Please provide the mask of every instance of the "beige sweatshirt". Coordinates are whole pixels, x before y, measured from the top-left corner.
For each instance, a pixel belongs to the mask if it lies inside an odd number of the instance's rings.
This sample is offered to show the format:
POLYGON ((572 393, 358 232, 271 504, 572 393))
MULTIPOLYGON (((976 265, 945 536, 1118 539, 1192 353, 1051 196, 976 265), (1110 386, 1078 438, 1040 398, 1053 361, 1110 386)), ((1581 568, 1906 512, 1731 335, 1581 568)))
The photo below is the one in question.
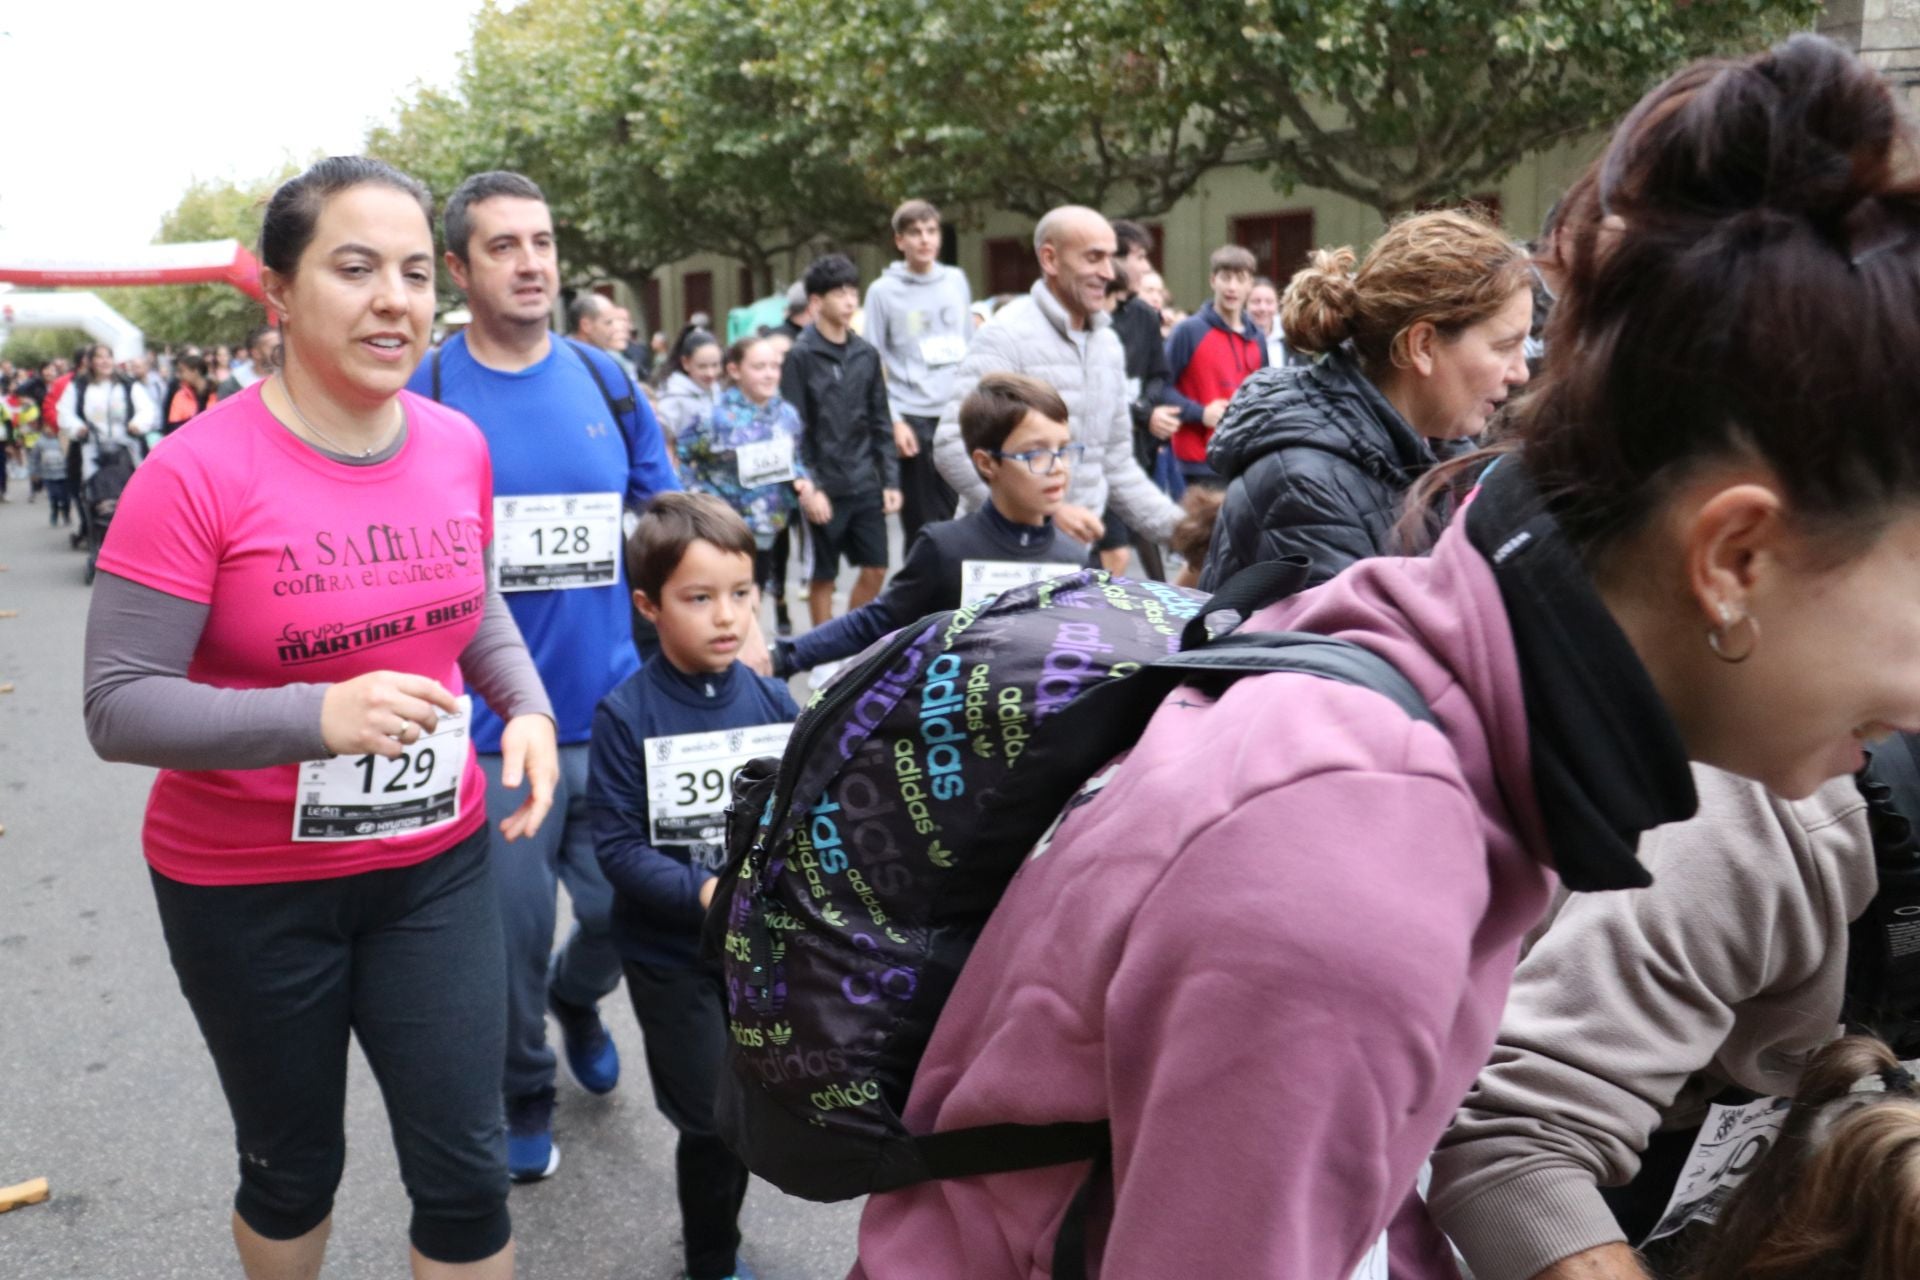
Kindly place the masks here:
POLYGON ((1647 833, 1639 854, 1655 877, 1651 889, 1567 897, 1516 973, 1496 1048, 1434 1158, 1429 1208, 1480 1280, 1526 1280, 1561 1258, 1624 1238, 1597 1188, 1631 1182, 1652 1131, 1699 1124, 1707 1101, 1731 1083, 1764 1095, 1791 1093, 1808 1055, 1837 1034, 1846 970, 1848 924, 1870 903, 1877 881, 1863 803, 1851 778, 1837 779, 1803 802, 1779 801, 1751 782, 1696 765, 1700 810, 1694 819, 1647 833))

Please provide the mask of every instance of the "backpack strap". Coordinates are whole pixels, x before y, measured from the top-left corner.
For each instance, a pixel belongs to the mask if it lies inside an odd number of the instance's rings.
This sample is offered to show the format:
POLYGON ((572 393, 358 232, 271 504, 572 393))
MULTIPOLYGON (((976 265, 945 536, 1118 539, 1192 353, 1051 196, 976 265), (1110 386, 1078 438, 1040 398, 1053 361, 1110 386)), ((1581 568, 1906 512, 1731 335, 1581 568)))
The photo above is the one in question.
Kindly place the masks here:
POLYGON ((625 396, 615 397, 584 344, 570 337, 564 337, 564 341, 585 366, 599 389, 609 409, 630 441, 632 433, 623 420, 635 412, 637 405, 634 389, 629 379, 625 396))
POLYGON ((441 346, 436 346, 431 350, 430 361, 431 399, 437 403, 442 402, 442 383, 441 366, 442 350, 441 346))
POLYGON ((1871 750, 1868 764, 1855 779, 1865 801, 1876 866, 1877 886, 1874 898, 1849 928, 1849 946, 1842 1017, 1848 1028, 1876 1033, 1904 1056, 1920 1051, 1920 840, 1916 840, 1915 820, 1920 818, 1920 765, 1913 736, 1901 734, 1871 750))
POLYGON ((1092 1160, 1092 1166, 1071 1200, 1055 1241, 1052 1271, 1053 1280, 1085 1280, 1087 1273, 1087 1225, 1093 1200, 1111 1184, 1112 1145, 1108 1121, 1064 1122, 1043 1125, 991 1124, 912 1137, 911 1152, 923 1167, 911 1181, 976 1176, 1092 1160))
POLYGON ((1208 643, 1210 635, 1206 619, 1221 612, 1232 612, 1244 617, 1294 594, 1305 587, 1311 565, 1305 556, 1291 556, 1277 560, 1257 562, 1238 571, 1209 599, 1186 625, 1181 636, 1181 651, 1194 650, 1208 643))
POLYGON ((1052 1280, 1086 1280, 1088 1272, 1088 1222, 1095 1197, 1111 1185, 1112 1153, 1110 1143, 1095 1156, 1088 1174, 1070 1202, 1056 1237, 1051 1270, 1052 1280))
POLYGON ((912 1149, 926 1169, 922 1180, 956 1178, 1042 1167, 1098 1157, 1111 1151, 1109 1123, 1105 1120, 1085 1122, 1063 1122, 1040 1125, 1010 1123, 983 1125, 912 1137, 912 1149))
POLYGON ((1355 643, 1307 633, 1274 632, 1270 633, 1233 633, 1228 640, 1176 654, 1152 663, 1153 669, 1195 673, 1190 683, 1219 688, 1246 675, 1280 672, 1298 672, 1368 689, 1387 697, 1410 718, 1438 726, 1429 706, 1405 675, 1379 655, 1355 643))

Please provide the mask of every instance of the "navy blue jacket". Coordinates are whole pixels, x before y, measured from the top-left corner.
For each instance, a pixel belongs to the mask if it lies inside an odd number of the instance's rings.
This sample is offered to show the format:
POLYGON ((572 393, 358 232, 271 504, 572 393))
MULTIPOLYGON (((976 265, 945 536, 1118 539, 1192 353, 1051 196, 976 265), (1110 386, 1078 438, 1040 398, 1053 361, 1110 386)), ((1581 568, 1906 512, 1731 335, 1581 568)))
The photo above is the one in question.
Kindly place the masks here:
POLYGON ((1047 523, 1038 527, 1016 524, 998 512, 990 500, 976 511, 958 518, 924 526, 907 552, 901 569, 876 599, 794 639, 776 641, 775 674, 789 674, 859 653, 880 637, 929 615, 960 607, 962 567, 967 560, 1086 563, 1088 549, 1047 523))
POLYGON ((587 792, 588 817, 597 858, 615 892, 611 921, 612 940, 623 958, 656 965, 696 967, 704 911, 699 902, 700 886, 720 869, 725 853, 719 841, 659 847, 651 843, 644 743, 652 738, 794 721, 799 711, 784 683, 759 676, 738 662, 720 675, 684 675, 663 656, 650 661, 601 700, 594 714, 587 792))

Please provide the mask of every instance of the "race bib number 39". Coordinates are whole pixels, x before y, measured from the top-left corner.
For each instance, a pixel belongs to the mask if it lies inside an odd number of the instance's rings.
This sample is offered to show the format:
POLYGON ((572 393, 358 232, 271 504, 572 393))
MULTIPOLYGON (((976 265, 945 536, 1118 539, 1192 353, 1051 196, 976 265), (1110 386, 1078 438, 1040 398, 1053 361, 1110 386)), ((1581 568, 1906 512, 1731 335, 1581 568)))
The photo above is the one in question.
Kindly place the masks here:
POLYGON ((621 549, 622 495, 611 493, 497 496, 494 500, 495 531, 493 547, 496 581, 503 592, 581 588, 614 584, 618 578, 617 559, 621 549))
POLYGON ((648 789, 650 833, 654 845, 690 844, 722 840, 733 775, 750 760, 763 756, 779 756, 784 750, 793 725, 781 724, 646 739, 644 746, 648 789))
POLYGON ((1079 564, 1050 562, 965 560, 962 564, 961 595, 963 604, 971 604, 1015 588, 1073 573, 1083 567, 1079 564))
POLYGON ((442 715, 435 731, 391 759, 369 754, 302 763, 296 787, 292 839, 299 842, 353 841, 412 834, 455 822, 460 816, 460 783, 468 760, 471 718, 471 697, 462 696, 457 715, 442 715))

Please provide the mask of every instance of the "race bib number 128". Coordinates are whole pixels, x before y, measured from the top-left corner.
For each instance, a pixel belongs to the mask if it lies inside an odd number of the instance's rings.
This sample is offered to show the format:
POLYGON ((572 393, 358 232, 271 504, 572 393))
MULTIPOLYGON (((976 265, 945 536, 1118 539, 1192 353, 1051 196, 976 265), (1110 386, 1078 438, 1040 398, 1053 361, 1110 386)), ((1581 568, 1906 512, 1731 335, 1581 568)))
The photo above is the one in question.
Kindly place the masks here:
POLYGON ((617 492, 573 494, 497 496, 494 501, 495 533, 493 548, 496 578, 501 592, 582 588, 612 584, 618 580, 617 558, 621 550, 622 498, 617 492))

